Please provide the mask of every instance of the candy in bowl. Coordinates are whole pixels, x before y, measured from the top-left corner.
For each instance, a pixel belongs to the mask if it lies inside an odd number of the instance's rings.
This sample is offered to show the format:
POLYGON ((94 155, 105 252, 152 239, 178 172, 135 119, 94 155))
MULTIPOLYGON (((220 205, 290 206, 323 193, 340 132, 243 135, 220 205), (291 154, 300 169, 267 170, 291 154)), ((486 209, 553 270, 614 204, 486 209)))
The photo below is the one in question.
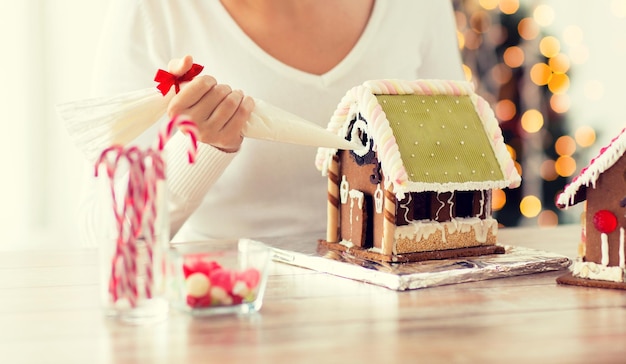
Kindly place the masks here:
POLYGON ((267 279, 267 271, 271 261, 271 249, 262 243, 247 239, 239 240, 222 240, 193 243, 185 243, 173 244, 170 253, 168 293, 173 308, 179 309, 195 315, 208 315, 224 313, 248 313, 258 311, 261 307, 267 279))

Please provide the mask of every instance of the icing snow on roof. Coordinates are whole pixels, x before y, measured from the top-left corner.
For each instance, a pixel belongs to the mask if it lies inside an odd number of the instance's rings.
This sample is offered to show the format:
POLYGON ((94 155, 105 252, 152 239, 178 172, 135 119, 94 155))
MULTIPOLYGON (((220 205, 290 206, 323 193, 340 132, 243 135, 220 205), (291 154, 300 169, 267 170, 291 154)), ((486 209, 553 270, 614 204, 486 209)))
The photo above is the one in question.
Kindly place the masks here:
MULTIPOLYGON (((404 81, 400 80, 368 81, 349 91, 340 103, 328 126, 329 131, 345 136, 347 126, 357 113, 362 115, 368 122, 369 133, 374 139, 384 175, 393 184, 395 193, 399 195, 409 191, 430 191, 477 190, 494 188, 517 187, 521 180, 514 163, 506 148, 499 125, 486 101, 473 92, 473 86, 466 82, 435 80, 404 81)), ((319 148, 315 165, 324 173, 329 162, 336 150, 319 148)))
POLYGON ((626 128, 624 128, 608 145, 601 149, 598 155, 590 161, 589 165, 582 169, 578 176, 573 179, 571 183, 566 186, 564 190, 559 196, 557 200, 557 206, 563 208, 575 205, 577 203, 586 199, 586 187, 590 186, 594 187, 599 176, 612 166, 623 156, 626 149, 626 128))

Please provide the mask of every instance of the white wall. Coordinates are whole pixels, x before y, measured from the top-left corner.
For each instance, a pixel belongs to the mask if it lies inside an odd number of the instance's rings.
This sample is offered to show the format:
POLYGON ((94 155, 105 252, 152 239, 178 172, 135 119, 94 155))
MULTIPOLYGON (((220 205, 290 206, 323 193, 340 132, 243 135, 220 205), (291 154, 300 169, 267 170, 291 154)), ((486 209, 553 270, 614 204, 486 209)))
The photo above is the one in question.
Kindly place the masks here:
POLYGON ((0 249, 46 246, 50 247, 79 245, 75 225, 81 177, 86 167, 81 156, 72 145, 55 111, 55 105, 60 102, 87 97, 95 49, 107 0, 22 0, 18 1, 2 0, 0 7, 0 35, 3 46, 3 56, 0 60, 4 83, 0 88, 4 130, 0 135, 0 190, 3 197, 0 201, 0 223, 2 234, 0 249))

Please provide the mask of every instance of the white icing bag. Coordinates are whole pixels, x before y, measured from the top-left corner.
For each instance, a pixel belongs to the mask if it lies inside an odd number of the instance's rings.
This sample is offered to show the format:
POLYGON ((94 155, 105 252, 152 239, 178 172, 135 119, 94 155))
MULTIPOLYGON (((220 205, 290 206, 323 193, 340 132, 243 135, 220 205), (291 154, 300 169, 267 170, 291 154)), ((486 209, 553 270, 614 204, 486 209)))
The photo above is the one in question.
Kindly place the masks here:
MULTIPOLYGON (((90 161, 95 161, 103 149, 115 144, 127 145, 161 118, 165 114, 168 103, 175 94, 172 90, 164 96, 155 88, 149 88, 109 97, 93 98, 63 103, 56 106, 58 113, 65 124, 69 134, 76 145, 90 161)), ((322 127, 272 105, 262 100, 255 99, 256 106, 243 132, 244 137, 310 146, 340 149, 356 149, 363 146, 346 140, 322 127)))

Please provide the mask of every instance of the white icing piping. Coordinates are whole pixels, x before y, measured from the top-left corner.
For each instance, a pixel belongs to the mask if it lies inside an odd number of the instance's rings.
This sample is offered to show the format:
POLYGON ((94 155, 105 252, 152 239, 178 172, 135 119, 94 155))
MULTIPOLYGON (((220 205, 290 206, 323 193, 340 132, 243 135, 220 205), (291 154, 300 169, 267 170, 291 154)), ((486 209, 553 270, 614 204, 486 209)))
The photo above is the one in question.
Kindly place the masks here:
POLYGON ((379 183, 378 182, 377 187, 377 188, 374 194, 375 206, 377 214, 378 213, 382 213, 383 211, 383 202, 384 194, 381 188, 381 184, 379 183))
POLYGON ((399 206, 400 208, 398 209, 403 209, 404 211, 404 217, 405 221, 409 222, 413 220, 412 217, 410 220, 408 214, 411 211, 409 207, 411 205, 412 199, 412 195, 410 194, 408 194, 408 199, 406 203, 400 203, 399 206))
POLYGON ((455 195, 453 194, 455 193, 451 193, 449 199, 447 201, 449 205, 449 215, 450 217, 454 216, 453 209, 454 204, 453 199, 455 195))
POLYGON ((349 191, 349 195, 351 199, 351 208, 354 207, 354 201, 357 200, 359 209, 363 208, 364 197, 364 193, 358 190, 353 189, 349 191))
MULTIPOLYGON (((440 193, 437 193, 436 198, 440 205, 436 212, 435 220, 439 220, 439 214, 441 210, 442 210, 445 205, 445 202, 440 199, 440 193)), ((452 216, 451 214, 450 216, 452 216)))
POLYGON ((442 231, 442 242, 446 243, 446 233, 451 234, 458 232, 461 233, 468 232, 474 229, 476 241, 482 243, 486 242, 490 230, 496 236, 498 226, 497 221, 492 218, 484 219, 474 218, 455 218, 450 221, 441 223, 428 220, 413 221, 410 224, 396 227, 394 235, 396 240, 403 238, 413 239, 418 241, 427 238, 438 231, 442 231))
POLYGON ((619 231, 619 265, 621 269, 626 268, 626 265, 624 255, 624 244, 624 228, 620 228, 619 231))
MULTIPOLYGON (((362 210, 363 206, 364 196, 363 192, 356 190, 351 190, 349 191, 350 201, 350 221, 351 225, 354 220, 354 218, 353 214, 355 199, 357 202, 359 210, 362 210)), ((359 217, 360 216, 357 216, 357 222, 359 217)))
POLYGON ((485 192, 484 190, 480 190, 481 196, 479 203, 480 205, 479 216, 481 216, 483 215, 485 211, 484 212, 485 202, 485 192))
POLYGON ((601 247, 602 255, 601 264, 604 266, 608 266, 609 260, 609 255, 608 248, 609 250, 608 243, 608 235, 605 233, 601 233, 601 247))
POLYGON ((342 175, 342 180, 340 184, 340 195, 341 203, 344 204, 347 202, 348 195, 349 191, 349 184, 347 180, 345 175, 342 175))

